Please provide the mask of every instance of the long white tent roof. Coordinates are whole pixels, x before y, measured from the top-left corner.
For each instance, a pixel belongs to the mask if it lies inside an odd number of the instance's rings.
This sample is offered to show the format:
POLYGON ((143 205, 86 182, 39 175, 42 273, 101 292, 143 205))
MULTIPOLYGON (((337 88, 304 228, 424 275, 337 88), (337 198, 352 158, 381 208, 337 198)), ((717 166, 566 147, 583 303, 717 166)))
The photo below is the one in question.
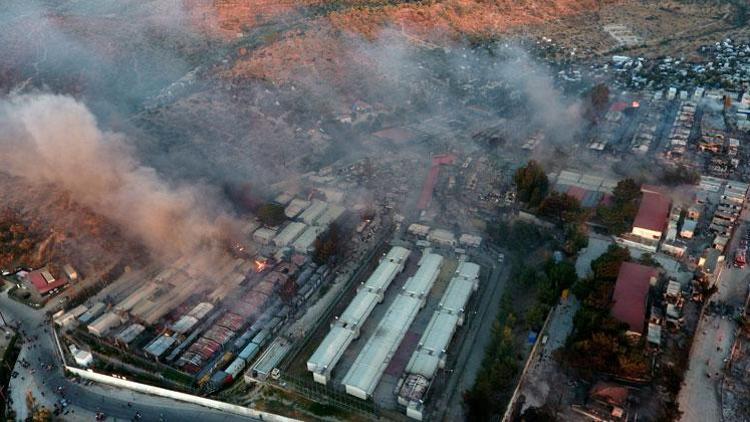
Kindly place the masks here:
POLYGON ((477 288, 479 269, 479 265, 465 261, 460 263, 453 278, 452 278, 440 303, 440 308, 452 313, 461 313, 465 307, 473 290, 477 288))
POLYGON ((381 298, 382 293, 402 269, 405 262, 410 253, 408 249, 400 247, 393 247, 381 262, 365 284, 365 288, 361 288, 307 362, 308 370, 320 373, 331 371, 338 362, 345 350, 357 335, 359 330, 381 298), (377 281, 369 285, 374 277, 377 281), (380 288, 372 289, 373 285, 380 288))
POLYGON ((335 324, 307 362, 307 367, 309 371, 321 373, 332 370, 335 365, 336 365, 346 349, 353 340, 356 334, 354 331, 338 324, 335 324))
POLYGON ((403 287, 403 291, 409 294, 423 297, 428 293, 438 276, 443 262, 443 257, 437 254, 427 253, 421 258, 419 267, 416 273, 407 281, 403 287))
POLYGON ((306 225, 302 223, 298 222, 290 222, 274 239, 274 243, 278 246, 286 246, 294 240, 306 229, 306 225))
POLYGON ((379 301, 381 296, 368 290, 363 290, 359 291, 339 318, 339 322, 346 325, 351 328, 356 327, 360 327, 369 316, 374 307, 376 306, 379 301))
POLYGON ((381 292, 385 291, 398 273, 402 270, 411 251, 403 247, 395 246, 388 253, 381 261, 379 265, 364 284, 364 287, 376 292, 381 292))
POLYGON ((429 379, 433 377, 439 366, 439 363, 449 345, 458 323, 459 316, 445 312, 436 311, 433 316, 426 330, 422 336, 418 348, 414 352, 406 368, 407 373, 419 374, 429 379))
POLYGON ((464 261, 460 263, 455 275, 444 292, 441 302, 430 321, 420 340, 417 348, 412 355, 404 371, 408 374, 417 374, 429 379, 433 378, 444 356, 459 323, 460 315, 474 289, 477 282, 480 267, 476 264, 464 261))
POLYGON ((375 389, 382 375, 421 306, 421 299, 404 295, 398 295, 378 325, 374 333, 362 350, 344 378, 342 382, 345 386, 355 388, 370 396, 375 389))

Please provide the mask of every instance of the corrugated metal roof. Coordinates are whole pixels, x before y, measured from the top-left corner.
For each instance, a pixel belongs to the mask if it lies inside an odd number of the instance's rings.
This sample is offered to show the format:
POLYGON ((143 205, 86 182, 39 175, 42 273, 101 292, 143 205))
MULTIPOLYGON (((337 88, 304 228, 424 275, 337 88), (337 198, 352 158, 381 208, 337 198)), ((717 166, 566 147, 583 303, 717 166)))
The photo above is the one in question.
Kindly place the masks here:
POLYGON ((331 372, 356 335, 354 331, 337 324, 334 325, 307 362, 308 370, 319 373, 331 372))
POLYGON ((373 291, 377 291, 381 292, 386 290, 397 274, 402 270, 406 260, 412 251, 396 246, 391 249, 368 279, 363 286, 373 291))
POLYGON ((305 230, 306 226, 305 224, 298 222, 290 222, 273 240, 275 245, 280 246, 286 246, 294 240, 305 230))
POLYGON ((156 357, 159 357, 165 353, 176 341, 174 337, 170 337, 165 335, 161 335, 149 344, 144 350, 148 353, 156 357))
POLYGON ((419 374, 431 380, 438 368, 440 361, 449 345, 458 324, 459 316, 442 311, 436 311, 421 338, 417 350, 415 350, 409 362, 406 367, 406 372, 412 374, 419 374))
POLYGON ((200 320, 208 314, 214 308, 213 304, 206 302, 201 302, 194 307, 188 314, 189 315, 194 317, 200 320))
POLYGON ((364 392, 367 396, 371 396, 387 366, 421 306, 422 299, 404 295, 399 295, 391 305, 364 347, 342 381, 349 391, 353 389, 364 392))
POLYGON ((466 261, 462 261, 459 265, 454 276, 451 280, 439 305, 441 309, 451 313, 458 314, 462 313, 468 301, 478 282, 478 276, 480 269, 479 265, 466 261))
POLYGON ((146 329, 143 325, 135 323, 129 326, 117 335, 116 338, 121 341, 125 343, 130 343, 139 335, 146 329))
POLYGON ((424 297, 429 292, 438 276, 443 262, 443 257, 437 254, 427 253, 421 258, 419 267, 414 276, 410 277, 404 285, 402 290, 406 293, 424 297))
POLYGON ((318 218, 324 213, 328 205, 326 202, 318 200, 313 200, 312 204, 301 214, 298 218, 307 224, 311 224, 315 223, 318 218))
POLYGON ((381 298, 379 294, 364 289, 359 291, 339 318, 339 322, 351 327, 361 327, 381 298))
POLYGON ((613 300, 614 304, 611 310, 612 316, 619 320, 628 324, 631 331, 639 333, 643 332, 646 313, 646 304, 651 278, 656 275, 656 269, 651 267, 629 262, 625 262, 621 264, 613 295, 613 300))

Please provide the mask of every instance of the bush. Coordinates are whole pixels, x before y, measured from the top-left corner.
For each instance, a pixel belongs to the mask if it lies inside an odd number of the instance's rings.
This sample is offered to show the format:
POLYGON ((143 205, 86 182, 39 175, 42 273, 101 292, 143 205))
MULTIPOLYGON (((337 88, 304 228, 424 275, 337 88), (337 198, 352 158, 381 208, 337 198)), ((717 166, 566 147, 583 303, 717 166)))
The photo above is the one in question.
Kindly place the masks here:
POLYGON ((268 226, 274 227, 279 225, 285 221, 286 217, 284 213, 284 207, 278 204, 274 203, 268 203, 261 206, 258 211, 258 219, 264 224, 268 226))

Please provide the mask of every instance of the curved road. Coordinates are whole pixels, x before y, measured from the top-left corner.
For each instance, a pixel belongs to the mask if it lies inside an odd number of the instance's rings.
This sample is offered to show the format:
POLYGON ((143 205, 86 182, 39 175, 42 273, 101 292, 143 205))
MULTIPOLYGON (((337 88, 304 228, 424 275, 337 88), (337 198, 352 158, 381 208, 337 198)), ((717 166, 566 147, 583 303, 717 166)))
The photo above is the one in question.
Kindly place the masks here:
POLYGON ((95 412, 99 411, 104 412, 108 420, 132 420, 137 410, 141 413, 143 421, 180 421, 191 420, 212 422, 217 421, 244 421, 253 419, 166 398, 147 395, 113 387, 96 384, 86 385, 64 377, 62 367, 50 329, 44 322, 44 310, 34 310, 9 298, 5 289, 0 295, 0 309, 9 325, 17 327, 23 338, 21 353, 14 369, 20 374, 11 380, 10 387, 13 402, 12 407, 16 412, 18 420, 24 420, 27 415, 26 400, 27 391, 31 391, 38 403, 52 410, 54 403, 62 397, 57 391, 60 386, 65 397, 70 404, 66 409, 70 412, 61 416, 66 420, 94 420, 95 412), (26 360, 29 364, 28 368, 23 368, 22 359, 26 360), (52 369, 46 369, 45 365, 53 365, 52 369))

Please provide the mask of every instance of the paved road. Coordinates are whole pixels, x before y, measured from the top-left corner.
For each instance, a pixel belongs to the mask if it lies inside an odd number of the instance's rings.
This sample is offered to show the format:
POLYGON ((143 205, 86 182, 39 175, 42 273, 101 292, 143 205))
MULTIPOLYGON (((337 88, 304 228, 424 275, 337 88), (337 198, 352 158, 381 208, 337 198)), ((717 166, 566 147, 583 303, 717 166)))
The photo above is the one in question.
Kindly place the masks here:
MULTIPOLYGON (((686 422, 699 421, 721 421, 721 401, 719 387, 724 375, 724 366, 734 340, 736 325, 733 315, 722 315, 717 312, 707 312, 699 322, 694 339, 690 356, 690 365, 685 377, 685 381, 678 397, 680 408, 683 412, 682 420, 686 422)), ((737 309, 741 308, 747 293, 748 279, 750 270, 724 267, 718 282, 718 292, 711 298, 711 302, 718 303, 737 309)), ((743 224, 737 231, 738 235, 730 243, 727 255, 731 256, 747 226, 743 224)))
POLYGON ((50 330, 46 325, 42 324, 43 313, 16 302, 7 297, 7 291, 0 293, 0 308, 9 324, 18 326, 25 338, 19 359, 14 369, 19 372, 19 376, 11 381, 10 387, 13 406, 19 420, 24 420, 27 415, 26 392, 31 390, 38 403, 52 409, 54 402, 60 398, 56 391, 58 386, 62 386, 66 398, 71 403, 67 409, 71 412, 64 416, 67 420, 93 420, 95 411, 102 411, 108 416, 108 420, 132 420, 137 409, 143 415, 143 421, 158 421, 162 414, 165 421, 232 421, 249 419, 191 404, 96 384, 88 386, 77 383, 64 377, 62 368, 50 330), (29 368, 22 368, 21 359, 25 359, 30 364, 29 368), (41 364, 51 364, 55 366, 51 370, 43 369, 41 364))
POLYGON ((488 279, 486 288, 479 290, 479 303, 476 309, 478 313, 469 317, 470 331, 466 333, 466 337, 456 360, 456 366, 451 373, 444 394, 435 405, 436 413, 442 415, 438 419, 449 421, 457 421, 464 420, 462 392, 471 388, 481 367, 484 353, 491 339, 491 332, 492 326, 495 321, 500 301, 509 273, 507 265, 497 263, 497 256, 493 253, 483 253, 479 258, 471 258, 475 262, 483 266, 483 270, 491 269, 492 273, 488 279))
POLYGON ((537 348, 537 352, 530 358, 529 369, 519 382, 521 386, 519 393, 525 397, 522 411, 530 407, 540 407, 549 402, 551 398, 558 399, 564 391, 555 391, 558 386, 565 385, 563 379, 567 378, 560 370, 557 363, 553 358, 553 353, 563 347, 568 336, 572 331, 574 317, 581 305, 572 294, 567 301, 556 306, 552 311, 548 325, 541 335, 547 337, 546 343, 537 348))

